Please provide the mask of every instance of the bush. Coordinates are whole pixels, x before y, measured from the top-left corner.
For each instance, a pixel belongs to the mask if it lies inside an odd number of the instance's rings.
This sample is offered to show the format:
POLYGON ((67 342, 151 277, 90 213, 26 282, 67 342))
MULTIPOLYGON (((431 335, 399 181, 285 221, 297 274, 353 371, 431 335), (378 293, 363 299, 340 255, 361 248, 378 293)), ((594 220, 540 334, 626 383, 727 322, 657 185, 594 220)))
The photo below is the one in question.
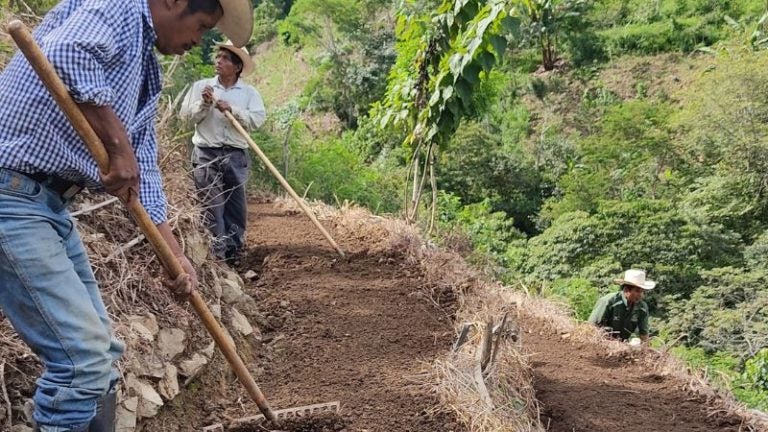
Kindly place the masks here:
POLYGON ((342 140, 334 139, 328 141, 320 141, 306 145, 296 150, 291 175, 291 182, 299 191, 308 190, 308 196, 330 203, 335 203, 347 200, 360 204, 375 212, 396 212, 400 207, 400 197, 402 197, 402 183, 405 176, 403 170, 393 165, 380 165, 382 169, 377 169, 377 166, 367 166, 359 155, 349 149, 342 140))
POLYGON ((701 46, 708 46, 723 39, 726 35, 724 30, 697 17, 697 18, 672 19, 648 24, 629 24, 625 26, 612 28, 599 33, 605 42, 605 49, 612 57, 630 53, 648 55, 678 51, 688 53, 701 46))
POLYGON ((596 288, 589 280, 578 278, 556 279, 552 284, 548 286, 543 290, 543 294, 566 301, 572 308, 576 318, 580 320, 584 320, 588 319, 595 304, 602 294, 607 291, 596 288))
POLYGON ((686 334, 687 345, 701 348, 707 352, 725 351, 738 356, 751 353, 763 346, 768 346, 768 293, 764 290, 768 281, 768 275, 765 270, 749 270, 727 267, 701 272, 702 284, 688 299, 670 298, 668 302, 670 319, 665 326, 669 333, 676 336, 686 334))

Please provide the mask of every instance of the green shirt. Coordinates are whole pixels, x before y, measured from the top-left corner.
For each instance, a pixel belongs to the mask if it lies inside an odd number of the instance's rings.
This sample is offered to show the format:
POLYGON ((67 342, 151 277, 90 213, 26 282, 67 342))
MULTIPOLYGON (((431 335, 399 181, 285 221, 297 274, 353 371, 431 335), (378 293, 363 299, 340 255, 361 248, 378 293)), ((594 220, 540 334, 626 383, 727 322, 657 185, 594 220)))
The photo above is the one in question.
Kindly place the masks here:
POLYGON ((589 321, 601 327, 606 327, 611 330, 623 340, 628 339, 636 331, 641 336, 647 336, 649 333, 649 310, 646 302, 641 300, 630 309, 626 297, 622 291, 607 294, 598 300, 589 318, 589 321))

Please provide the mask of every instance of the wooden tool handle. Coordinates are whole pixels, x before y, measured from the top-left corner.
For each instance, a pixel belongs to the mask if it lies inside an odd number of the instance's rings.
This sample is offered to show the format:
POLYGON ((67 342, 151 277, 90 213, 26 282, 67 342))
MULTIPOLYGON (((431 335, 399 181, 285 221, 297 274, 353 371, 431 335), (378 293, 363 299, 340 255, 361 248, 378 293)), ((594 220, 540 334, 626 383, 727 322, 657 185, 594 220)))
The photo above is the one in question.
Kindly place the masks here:
POLYGON ((311 210, 306 205, 303 200, 296 193, 290 185, 274 166, 266 155, 252 139, 248 133, 230 111, 223 112, 233 126, 248 143, 270 172, 278 181, 287 193, 291 196, 301 209, 310 219, 313 223, 321 232, 326 239, 342 258, 346 255, 322 225, 311 210))
MULTIPOLYGON (((94 158, 102 173, 109 171, 109 157, 99 138, 71 96, 53 67, 39 47, 24 24, 17 19, 7 25, 7 30, 51 94, 56 102, 68 118, 94 158)), ((200 293, 194 290, 190 296, 190 302, 206 328, 228 361, 231 367, 252 398, 266 418, 273 421, 277 419, 255 381, 242 360, 237 353, 233 343, 226 335, 210 311, 200 293)), ((138 199, 134 199, 127 204, 128 209, 142 232, 149 241, 169 275, 174 279, 185 273, 182 266, 138 199)))

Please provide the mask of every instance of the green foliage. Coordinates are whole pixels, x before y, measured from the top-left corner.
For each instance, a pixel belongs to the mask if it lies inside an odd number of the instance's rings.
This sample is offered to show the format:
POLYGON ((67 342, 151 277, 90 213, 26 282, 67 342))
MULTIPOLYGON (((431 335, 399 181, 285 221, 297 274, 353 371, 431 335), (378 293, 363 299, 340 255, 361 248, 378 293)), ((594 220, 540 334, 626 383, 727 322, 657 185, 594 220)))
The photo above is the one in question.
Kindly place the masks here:
POLYGON ((700 347, 707 352, 726 351, 736 355, 755 353, 760 348, 768 345, 768 293, 765 289, 768 277, 765 269, 747 271, 742 269, 727 267, 701 272, 703 282, 689 298, 669 302, 670 318, 665 328, 673 335, 687 334, 687 345, 700 347))
POLYGON ((576 319, 584 320, 588 319, 595 304, 600 297, 605 291, 602 291, 593 285, 589 280, 578 278, 566 278, 553 281, 550 285, 546 286, 542 293, 548 296, 565 301, 571 306, 576 319))
POLYGON ((438 226, 442 237, 452 237, 448 233, 457 231, 467 236, 473 248, 475 259, 490 260, 497 271, 511 266, 506 252, 510 244, 522 239, 523 235, 513 227, 513 221, 502 212, 493 211, 490 200, 485 200, 481 202, 462 206, 460 198, 449 193, 440 192, 438 196, 439 204, 438 226))
POLYGON ((172 97, 175 97, 188 89, 191 84, 200 79, 212 77, 216 75, 214 67, 209 56, 205 54, 205 46, 203 45, 194 48, 187 53, 183 62, 179 64, 178 68, 172 76, 170 87, 163 90, 172 97))
POLYGON ((488 73, 506 49, 506 41, 503 36, 519 29, 519 20, 509 15, 504 1, 494 0, 489 2, 456 0, 446 0, 438 7, 436 16, 432 19, 436 27, 433 31, 422 33, 427 18, 410 19, 402 18, 399 24, 399 34, 419 41, 410 43, 408 53, 412 56, 412 62, 397 65, 403 69, 395 69, 391 75, 384 105, 387 109, 381 112, 381 127, 404 122, 414 131, 407 139, 407 144, 417 147, 423 144, 430 144, 439 136, 443 140, 455 130, 463 116, 473 113, 473 92, 477 90, 481 81, 481 73, 488 73), (403 80, 407 76, 418 78, 403 80))
POLYGON ((684 18, 678 19, 673 17, 667 20, 648 23, 629 24, 625 26, 615 27, 599 32, 600 37, 604 40, 605 50, 613 56, 629 53, 642 54, 648 55, 676 51, 687 53, 693 51, 696 47, 708 46, 722 39, 725 35, 718 24, 713 24, 699 18, 684 18))
POLYGON ((578 275, 602 286, 624 269, 638 266, 647 270, 652 277, 660 282, 658 292, 688 294, 697 286, 699 269, 705 269, 739 260, 738 237, 721 226, 704 221, 688 219, 688 215, 679 213, 668 201, 635 199, 629 202, 609 201, 601 202, 593 215, 579 211, 563 214, 542 234, 528 241, 529 255, 522 272, 538 280, 554 280, 578 275))
POLYGON ((739 359, 732 354, 721 352, 707 353, 703 348, 691 348, 684 346, 676 346, 671 349, 671 353, 685 361, 688 366, 696 371, 705 373, 717 387, 730 390, 742 402, 753 408, 764 410, 768 409, 768 391, 761 387, 763 382, 763 362, 765 354, 760 353, 752 364, 748 359, 740 373, 739 359), (746 373, 747 368, 751 369, 751 373, 746 373))
POLYGON ((322 53, 315 60, 316 76, 304 91, 303 105, 315 110, 332 111, 349 128, 357 127, 359 118, 367 113, 371 104, 383 95, 386 83, 385 79, 395 58, 393 49, 394 37, 391 27, 371 18, 377 16, 385 20, 389 16, 385 8, 389 2, 371 0, 360 2, 349 0, 334 0, 330 2, 317 0, 298 0, 290 14, 280 25, 280 31, 285 41, 293 45, 300 46, 309 44, 322 46, 322 53))
POLYGON ((742 376, 745 380, 753 385, 755 389, 766 392, 768 392, 768 348, 764 348, 748 360, 745 362, 744 371, 742 376))
POLYGON ((577 210, 594 212, 602 200, 609 199, 659 198, 666 196, 674 170, 680 163, 672 144, 667 122, 670 112, 670 106, 641 100, 637 100, 608 107, 597 132, 581 141, 581 157, 560 180, 559 186, 563 195, 561 199, 550 201, 541 216, 545 223, 566 212, 577 210))
POLYGON ((768 229, 758 236, 752 244, 745 248, 744 252, 744 256, 747 268, 753 269, 768 268, 768 229))
POLYGON ((254 8, 254 21, 250 44, 258 44, 270 40, 278 35, 277 20, 280 18, 282 11, 274 1, 267 0, 262 2, 254 8))
POLYGON ((399 208, 398 192, 402 189, 401 177, 397 176, 397 167, 382 160, 378 165, 368 166, 360 156, 349 149, 346 143, 341 140, 336 139, 328 141, 319 141, 296 150, 290 178, 291 182, 297 190, 308 190, 308 197, 322 200, 326 202, 337 203, 347 200, 364 206, 375 212, 396 212, 399 208))
POLYGON ((530 216, 537 213, 542 201, 542 179, 531 161, 526 159, 519 149, 511 146, 504 146, 494 130, 475 123, 467 123, 459 129, 446 148, 440 155, 438 166, 439 185, 442 190, 461 197, 463 203, 491 202, 494 210, 504 212, 514 220, 517 228, 530 233, 535 232, 535 225, 530 216))
POLYGON ((558 59, 558 52, 561 38, 580 33, 584 33, 584 18, 591 4, 585 0, 521 0, 519 10, 522 20, 522 44, 537 46, 541 52, 542 65, 545 70, 553 70, 558 59))
POLYGON ((16 0, 12 0, 7 4, 17 11, 24 13, 31 13, 38 16, 42 16, 46 13, 58 3, 58 0, 24 0, 23 2, 16 0))

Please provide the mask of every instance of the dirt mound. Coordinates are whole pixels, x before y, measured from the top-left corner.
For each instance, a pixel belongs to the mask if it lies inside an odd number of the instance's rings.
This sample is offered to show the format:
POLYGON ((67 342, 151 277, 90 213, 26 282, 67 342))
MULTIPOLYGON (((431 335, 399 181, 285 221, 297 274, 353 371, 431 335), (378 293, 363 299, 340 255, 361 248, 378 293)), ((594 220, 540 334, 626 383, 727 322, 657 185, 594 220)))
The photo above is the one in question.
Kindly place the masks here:
POLYGON ((526 319, 521 322, 524 346, 530 355, 534 373, 534 385, 543 409, 542 420, 551 432, 568 432, 579 431, 600 432, 605 431, 642 432, 657 431, 672 432, 744 431, 741 419, 721 411, 715 411, 705 398, 693 395, 684 389, 686 384, 673 377, 660 374, 648 368, 642 354, 625 352, 607 357, 604 347, 576 339, 552 330, 533 319, 526 319))

